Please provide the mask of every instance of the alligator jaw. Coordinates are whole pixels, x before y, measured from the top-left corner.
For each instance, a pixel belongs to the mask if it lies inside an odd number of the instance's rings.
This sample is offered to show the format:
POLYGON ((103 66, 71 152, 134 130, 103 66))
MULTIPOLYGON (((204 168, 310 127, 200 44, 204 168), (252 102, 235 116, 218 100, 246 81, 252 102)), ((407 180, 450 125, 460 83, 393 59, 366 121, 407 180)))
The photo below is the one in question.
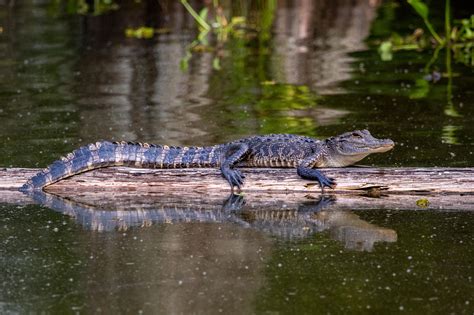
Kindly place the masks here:
POLYGON ((381 139, 379 145, 377 146, 375 146, 370 149, 370 153, 383 153, 388 151, 392 149, 395 145, 395 144, 392 140, 388 139, 381 139))
POLYGON ((373 137, 368 130, 356 130, 351 132, 345 133, 337 137, 329 138, 326 142, 328 152, 323 160, 316 166, 321 167, 343 167, 355 164, 369 155, 375 153, 382 153, 391 150, 395 145, 393 141, 389 139, 378 139, 373 137))

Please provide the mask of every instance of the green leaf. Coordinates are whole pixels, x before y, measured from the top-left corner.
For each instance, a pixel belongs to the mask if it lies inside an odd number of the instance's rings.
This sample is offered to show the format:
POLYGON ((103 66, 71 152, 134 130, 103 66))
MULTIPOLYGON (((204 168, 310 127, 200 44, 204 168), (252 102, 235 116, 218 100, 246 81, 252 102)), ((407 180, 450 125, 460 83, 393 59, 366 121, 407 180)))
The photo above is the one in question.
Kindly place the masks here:
POLYGON ((422 18, 426 20, 428 19, 429 10, 425 3, 419 0, 406 0, 422 18))
POLYGON ((192 57, 192 55, 188 50, 185 55, 180 61, 180 69, 184 72, 188 70, 189 68, 189 61, 192 57))
POLYGON ((180 69, 183 71, 187 71, 189 67, 189 60, 184 58, 180 60, 180 69))
POLYGON ((205 21, 206 19, 207 21, 208 9, 207 7, 203 8, 199 13, 199 17, 203 20, 205 21))
POLYGON ((381 43, 378 49, 379 54, 382 60, 384 61, 388 61, 392 60, 393 56, 392 51, 392 43, 389 41, 385 41, 381 43))
MULTIPOLYGON (((429 10, 425 3, 424 3, 420 0, 407 0, 407 4, 408 2, 413 8, 422 18, 426 26, 439 45, 444 45, 444 41, 438 34, 434 29, 432 25, 428 19, 429 10)), ((445 0, 448 1, 450 0, 445 0)))
POLYGON ((231 24, 236 25, 241 24, 245 24, 246 22, 246 18, 243 16, 236 16, 231 18, 231 24))
POLYGON ((415 85, 412 90, 409 96, 411 100, 412 99, 419 99, 426 98, 429 92, 430 88, 429 83, 424 79, 418 79, 415 81, 415 85))
POLYGON ((217 57, 215 57, 212 62, 212 65, 213 69, 218 71, 221 70, 220 61, 221 60, 217 57))
MULTIPOLYGON (((195 20, 199 25, 199 26, 208 31, 212 28, 211 27, 206 21, 206 20, 201 17, 191 6, 188 2, 187 0, 181 0, 182 5, 185 7, 188 12, 192 15, 195 20)), ((201 15, 203 13, 202 9, 201 11, 201 15)))

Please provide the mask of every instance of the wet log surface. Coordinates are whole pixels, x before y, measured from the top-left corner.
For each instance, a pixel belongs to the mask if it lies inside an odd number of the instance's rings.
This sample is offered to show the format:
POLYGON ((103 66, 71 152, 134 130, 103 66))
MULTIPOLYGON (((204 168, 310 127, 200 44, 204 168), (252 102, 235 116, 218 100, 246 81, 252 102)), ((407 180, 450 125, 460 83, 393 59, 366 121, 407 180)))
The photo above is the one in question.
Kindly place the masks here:
MULTIPOLYGON (((474 210, 474 168, 368 168, 352 167, 324 169, 323 171, 327 176, 336 178, 338 184, 335 190, 326 189, 326 195, 334 197, 337 201, 333 207, 342 210, 377 209, 403 210, 407 209, 474 210)), ((129 208, 135 205, 141 208, 165 202, 169 203, 178 200, 185 203, 222 205, 231 190, 217 169, 183 169, 161 170, 114 167, 95 170, 71 177, 48 187, 46 191, 81 203, 86 202, 92 207, 119 209, 125 206, 129 208)), ((319 187, 313 183, 299 178, 293 169, 249 169, 242 169, 246 177, 242 192, 248 207, 275 209, 285 207, 298 207, 305 203, 319 199, 320 193, 319 187)), ((39 171, 38 169, 10 168, 0 170, 0 202, 20 204, 35 203, 30 197, 16 191, 24 182, 39 171)))
MULTIPOLYGON (((331 168, 323 169, 324 174, 335 179, 338 184, 334 190, 327 189, 329 194, 357 194, 361 192, 392 194, 474 194, 474 168, 369 168, 352 167, 348 168, 331 168)), ((68 178, 48 187, 47 190, 53 192, 93 192, 99 189, 103 191, 125 191, 145 192, 216 193, 224 193, 229 191, 229 186, 220 175, 220 171, 216 169, 142 169, 122 167, 110 167, 91 171, 68 178)), ((315 183, 300 178, 294 169, 259 169, 245 168, 241 170, 245 175, 245 187, 241 190, 245 193, 261 192, 302 193, 318 192, 319 188, 315 183)), ((37 169, 12 168, 0 170, 0 190, 16 190, 30 177, 40 170, 37 169)))

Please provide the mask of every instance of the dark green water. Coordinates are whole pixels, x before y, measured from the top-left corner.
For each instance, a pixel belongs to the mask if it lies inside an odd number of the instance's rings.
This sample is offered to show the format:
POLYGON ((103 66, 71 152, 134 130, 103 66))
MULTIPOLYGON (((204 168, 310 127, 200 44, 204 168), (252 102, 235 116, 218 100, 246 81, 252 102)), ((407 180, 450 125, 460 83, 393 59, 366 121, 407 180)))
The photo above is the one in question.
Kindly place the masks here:
MULTIPOLYGON (((0 167, 45 167, 48 163, 79 146, 100 139, 125 140, 182 145, 207 145, 254 134, 273 133, 295 133, 323 138, 354 129, 368 128, 375 136, 392 138, 398 144, 392 152, 363 160, 365 165, 390 166, 474 166, 474 76, 472 68, 452 62, 452 78, 446 72, 447 53, 442 50, 434 68, 445 74, 437 84, 416 86, 433 52, 397 52, 391 62, 382 62, 375 48, 370 48, 365 40, 388 35, 390 29, 412 29, 419 21, 406 7, 339 0, 310 2, 299 6, 280 1, 273 11, 249 4, 250 15, 261 28, 260 36, 233 40, 224 46, 220 72, 212 68, 213 53, 195 53, 185 73, 178 65, 196 34, 192 18, 175 2, 151 8, 144 4, 123 4, 121 10, 99 17, 81 17, 63 14, 45 1, 22 1, 10 7, 0 1, 0 167), (126 39, 122 31, 127 26, 140 26, 137 20, 154 21, 156 27, 166 27, 171 31, 150 40, 126 39)), ((363 221, 396 232, 396 240, 376 243, 367 250, 345 244, 329 230, 291 239, 229 222, 179 222, 98 232, 92 219, 78 219, 41 206, 6 203, 0 205, 0 313, 48 312, 53 313, 219 313, 406 313, 470 314, 474 313, 474 231, 474 211, 396 211, 366 210, 353 212, 363 221)), ((202 207, 196 202, 190 209, 202 207)))
POLYGON ((41 310, 56 313, 77 311, 89 313, 98 311, 132 313, 216 313, 221 310, 226 313, 318 313, 322 311, 333 313, 361 312, 378 313, 472 313, 473 253, 472 212, 442 213, 423 211, 361 211, 357 213, 363 220, 396 230, 398 235, 397 242, 376 244, 372 252, 348 249, 325 232, 292 241, 270 236, 257 230, 244 228, 228 223, 186 223, 154 225, 150 227, 111 232, 90 232, 65 216, 37 206, 16 207, 3 205, 1 209, 1 282, 2 311, 24 312, 41 310))

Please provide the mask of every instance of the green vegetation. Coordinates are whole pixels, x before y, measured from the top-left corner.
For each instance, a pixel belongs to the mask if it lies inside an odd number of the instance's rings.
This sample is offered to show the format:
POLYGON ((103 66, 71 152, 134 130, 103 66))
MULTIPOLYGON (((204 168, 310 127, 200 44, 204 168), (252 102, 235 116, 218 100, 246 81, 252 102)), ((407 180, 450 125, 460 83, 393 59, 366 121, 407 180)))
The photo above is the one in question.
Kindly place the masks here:
MULTIPOLYGON (((428 37, 422 28, 418 28, 410 35, 406 36, 402 36, 394 32, 390 39, 383 41, 379 47, 379 53, 383 61, 390 61, 393 57, 393 52, 401 50, 415 50, 420 51, 431 48, 435 49, 434 56, 437 56, 440 49, 445 48, 451 50, 454 54, 455 61, 463 63, 470 66, 474 66, 474 15, 471 15, 470 19, 464 19, 451 21, 451 5, 450 0, 445 0, 445 19, 444 23, 445 27, 443 35, 436 31, 429 16, 430 9, 422 0, 407 0, 407 2, 416 12, 422 19, 426 28, 430 32, 428 37)), ((433 64, 434 60, 431 60, 429 65, 433 64)))
POLYGON ((50 6, 51 4, 51 12, 59 12, 59 7, 65 6, 66 12, 69 14, 87 14, 100 15, 112 10, 117 10, 119 7, 117 3, 113 0, 94 0, 92 5, 88 4, 86 0, 52 0, 50 6))
POLYGON ((128 28, 125 30, 125 34, 127 37, 140 38, 148 39, 153 37, 155 33, 155 31, 153 28, 149 27, 141 27, 137 28, 128 28))
POLYGON ((222 57, 225 55, 224 51, 224 47, 231 39, 250 40, 258 39, 259 47, 264 49, 265 45, 271 37, 270 30, 273 22, 276 5, 276 0, 264 0, 255 2, 259 8, 257 17, 253 17, 249 20, 249 7, 244 8, 242 2, 236 2, 237 6, 241 7, 237 10, 239 14, 233 14, 231 7, 222 5, 219 0, 213 0, 211 5, 200 10, 198 14, 186 0, 180 0, 183 5, 196 22, 199 32, 196 38, 188 47, 186 55, 181 61, 181 69, 186 70, 193 53, 206 52, 215 52, 215 56, 212 63, 215 70, 220 70, 222 57))
MULTIPOLYGON (((183 70, 187 70, 189 61, 192 56, 192 52, 212 51, 221 46, 232 36, 237 37, 242 37, 244 34, 243 29, 246 25, 246 17, 242 16, 235 16, 228 18, 225 16, 223 7, 218 0, 213 0, 211 6, 202 8, 199 13, 194 10, 188 2, 187 0, 181 0, 182 4, 194 19, 198 27, 199 33, 196 38, 188 47, 186 55, 181 61, 181 67, 183 70), (215 34, 217 41, 215 45, 210 45, 208 37, 209 33, 215 34)), ((218 54, 213 60, 213 68, 220 71, 220 58, 218 54)))
POLYGON ((413 33, 404 37, 393 31, 389 39, 381 42, 378 49, 379 55, 383 61, 389 61, 393 59, 393 53, 397 51, 405 50, 421 52, 432 49, 432 55, 425 65, 421 77, 415 80, 415 85, 410 94, 410 98, 415 99, 419 99, 426 98, 430 90, 430 85, 435 83, 444 77, 446 80, 446 106, 444 111, 445 115, 452 117, 460 117, 458 111, 453 104, 452 99, 452 95, 453 75, 454 77, 452 62, 461 63, 469 67, 474 67, 474 15, 471 15, 469 19, 452 20, 451 15, 451 4, 450 0, 445 0, 444 13, 444 34, 435 28, 435 24, 430 18, 430 7, 421 0, 407 0, 407 2, 422 20, 426 29, 428 30, 428 34, 420 27, 415 29, 413 33), (444 51, 445 61, 444 70, 440 70, 439 65, 437 61, 442 50, 444 51))

